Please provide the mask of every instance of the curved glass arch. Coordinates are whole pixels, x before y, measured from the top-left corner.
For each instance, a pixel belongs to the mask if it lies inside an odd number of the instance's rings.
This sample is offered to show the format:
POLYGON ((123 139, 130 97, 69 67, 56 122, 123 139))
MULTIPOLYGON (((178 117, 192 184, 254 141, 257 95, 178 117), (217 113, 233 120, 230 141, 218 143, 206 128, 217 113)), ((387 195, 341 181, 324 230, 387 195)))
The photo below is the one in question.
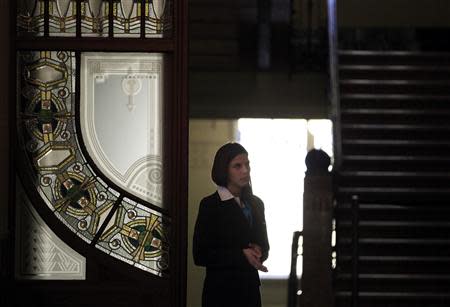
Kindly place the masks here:
POLYGON ((163 178, 162 161, 162 93, 163 79, 162 72, 163 54, 115 53, 84 53, 81 55, 80 122, 83 139, 90 156, 102 172, 117 185, 132 194, 158 207, 163 208, 162 189, 163 178))
POLYGON ((75 53, 64 51, 35 51, 31 52, 17 52, 18 64, 21 74, 18 85, 17 124, 19 144, 27 163, 20 165, 29 176, 42 199, 50 209, 63 223, 83 240, 108 254, 129 264, 158 276, 166 275, 168 267, 169 242, 167 234, 169 230, 170 220, 160 212, 150 209, 142 203, 130 200, 116 189, 106 184, 102 178, 103 174, 97 173, 88 161, 80 148, 80 141, 76 123, 75 78, 76 72, 75 53))

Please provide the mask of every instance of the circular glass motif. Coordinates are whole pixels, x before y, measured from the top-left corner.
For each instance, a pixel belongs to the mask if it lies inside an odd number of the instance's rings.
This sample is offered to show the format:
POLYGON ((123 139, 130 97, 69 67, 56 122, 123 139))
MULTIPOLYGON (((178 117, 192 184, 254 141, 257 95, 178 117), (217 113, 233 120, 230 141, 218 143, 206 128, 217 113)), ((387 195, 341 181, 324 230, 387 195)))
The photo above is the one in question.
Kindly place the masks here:
POLYGON ((155 165, 157 166, 153 168, 149 171, 148 178, 150 181, 150 182, 158 184, 162 182, 162 170, 160 166, 159 165, 155 165))
POLYGON ((57 199, 56 201, 55 208, 60 211, 66 211, 73 216, 84 217, 91 214, 95 209, 96 195, 95 185, 90 184, 88 178, 83 177, 81 173, 68 172, 64 174, 64 178, 59 177, 55 186, 55 195, 57 199))
POLYGON ((109 242, 109 246, 114 250, 119 248, 121 245, 121 244, 120 240, 116 239, 113 240, 109 242))
POLYGON ((48 186, 50 185, 52 181, 50 177, 48 176, 42 176, 41 179, 41 185, 44 186, 48 186))
POLYGON ((139 219, 140 220, 135 220, 126 224, 129 231, 128 235, 124 236, 124 243, 131 254, 135 254, 137 250, 143 252, 144 258, 145 260, 156 257, 161 256, 163 252, 163 248, 166 244, 166 240, 163 234, 161 225, 159 221, 155 221, 149 225, 145 224, 147 220, 139 219))
POLYGON ((66 109, 64 105, 56 96, 52 95, 50 100, 41 100, 41 96, 37 96, 29 103, 26 113, 26 119, 27 127, 31 135, 40 140, 44 139, 43 134, 51 134, 55 137, 59 136, 64 129, 65 121, 66 109))
POLYGON ((78 222, 78 228, 82 230, 86 230, 87 229, 89 224, 88 223, 86 220, 82 220, 78 222))

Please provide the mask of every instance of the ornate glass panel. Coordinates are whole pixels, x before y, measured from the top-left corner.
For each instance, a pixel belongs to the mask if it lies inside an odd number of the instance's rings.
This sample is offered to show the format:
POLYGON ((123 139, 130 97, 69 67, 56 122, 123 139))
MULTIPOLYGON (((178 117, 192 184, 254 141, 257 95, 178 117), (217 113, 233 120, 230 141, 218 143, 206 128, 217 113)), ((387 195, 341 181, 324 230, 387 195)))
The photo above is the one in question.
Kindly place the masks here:
POLYGON ((83 36, 99 36, 106 37, 108 36, 109 26, 108 16, 109 16, 109 0, 83 0, 81 8, 82 28, 82 32, 83 36))
POLYGON ((17 5, 17 30, 20 35, 43 35, 44 29, 44 8, 43 1, 37 0, 18 0, 17 5))
POLYGON ((109 254, 130 264, 158 275, 162 276, 168 268, 169 263, 168 251, 169 253, 168 228, 168 224, 163 218, 161 214, 129 199, 124 198, 118 209, 113 216, 99 240, 97 247, 109 254))
MULTIPOLYGON (((113 0, 113 30, 114 36, 121 37, 135 37, 137 38, 141 36, 141 23, 145 22, 145 36, 153 38, 164 37, 170 37, 173 25, 173 0, 113 0)), ((83 36, 94 36, 107 37, 109 33, 109 0, 81 0, 81 14, 77 17, 77 0, 48 0, 48 16, 49 36, 75 36, 77 19, 81 19, 81 31, 83 36)), ((20 35, 37 35, 41 36, 44 34, 45 12, 44 0, 18 0, 17 9, 17 30, 20 35)))
POLYGON ((49 30, 51 36, 75 36, 76 26, 76 0, 50 0, 49 5, 49 30))
POLYGON ((146 37, 165 37, 170 36, 170 32, 172 28, 172 0, 146 0, 145 7, 146 8, 145 15, 145 19, 146 37))
POLYGON ((29 164, 37 189, 51 210, 71 229, 87 242, 91 242, 99 228, 111 209, 116 197, 112 191, 102 183, 90 169, 79 149, 75 126, 74 105, 74 72, 75 62, 74 53, 60 51, 58 52, 42 51, 44 52, 23 52, 18 55, 23 74, 20 86, 21 94, 19 103, 18 120, 22 144, 26 150, 29 164))
POLYGON ((131 193, 156 206, 163 207, 162 190, 162 97, 162 76, 163 54, 109 53, 83 53, 81 59, 81 96, 80 107, 81 129, 86 148, 90 155, 102 172, 116 184, 131 193))
MULTIPOLYGON (((27 172, 38 192, 47 205, 62 222, 82 239, 113 256, 154 274, 162 275, 168 265, 167 221, 163 223, 163 215, 127 199, 123 199, 119 192, 106 184, 100 177, 110 173, 96 174, 80 148, 80 141, 76 125, 75 90, 75 53, 63 51, 42 51, 38 52, 18 52, 18 64, 21 74, 17 84, 19 91, 17 109, 18 136, 21 149, 25 152, 22 171, 27 172), (99 229, 106 229, 100 237, 99 229), (101 241, 94 241, 98 236, 101 241)), ((112 54, 95 56, 89 53, 82 56, 83 87, 91 96, 82 95, 92 106, 82 105, 80 117, 86 123, 81 125, 88 138, 93 136, 101 138, 95 144, 102 146, 107 161, 112 161, 118 170, 128 170, 127 191, 162 207, 161 186, 162 175, 161 154, 161 99, 162 55, 154 54, 112 54), (133 143, 126 143, 127 138, 143 141, 144 145, 133 143), (85 114, 86 110, 94 112, 91 117, 85 114), (126 116, 120 113, 124 112, 130 117, 123 122, 126 116), (121 154, 129 156, 121 160, 121 154), (99 123, 93 123, 94 117, 99 123), (95 131, 91 132, 86 127, 95 131), (120 143, 115 141, 120 138, 120 143)), ((99 154, 91 149, 92 159, 98 163, 97 167, 104 171, 98 158, 99 154)))
POLYGON ((141 14, 141 0, 115 0, 113 6, 114 32, 114 36, 138 37, 140 36, 141 14))

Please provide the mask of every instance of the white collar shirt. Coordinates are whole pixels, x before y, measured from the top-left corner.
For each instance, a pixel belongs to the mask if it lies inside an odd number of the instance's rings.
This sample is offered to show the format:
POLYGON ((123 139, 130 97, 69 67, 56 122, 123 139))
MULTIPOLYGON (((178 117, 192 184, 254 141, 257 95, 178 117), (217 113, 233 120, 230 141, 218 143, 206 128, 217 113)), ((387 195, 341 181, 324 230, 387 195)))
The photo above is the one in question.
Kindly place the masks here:
POLYGON ((241 202, 239 197, 235 197, 226 187, 221 186, 217 186, 217 191, 222 202, 232 199, 235 199, 239 206, 242 206, 241 202))

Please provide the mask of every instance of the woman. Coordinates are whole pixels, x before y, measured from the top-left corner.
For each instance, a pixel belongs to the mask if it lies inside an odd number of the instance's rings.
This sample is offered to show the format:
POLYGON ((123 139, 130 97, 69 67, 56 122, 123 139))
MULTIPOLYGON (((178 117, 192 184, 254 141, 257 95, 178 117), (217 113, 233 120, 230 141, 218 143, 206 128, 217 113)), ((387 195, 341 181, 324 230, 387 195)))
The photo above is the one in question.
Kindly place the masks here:
POLYGON ((249 162, 247 151, 239 143, 228 143, 221 147, 216 153, 212 170, 212 179, 218 186, 216 192, 202 199, 199 210, 194 232, 193 245, 194 264, 206 267, 206 275, 204 283, 202 299, 202 307, 231 307, 235 306, 256 307, 261 306, 261 302, 259 289, 260 285, 258 270, 267 272, 267 268, 262 263, 267 259, 269 248, 264 213, 264 206, 262 201, 252 194, 249 162))

